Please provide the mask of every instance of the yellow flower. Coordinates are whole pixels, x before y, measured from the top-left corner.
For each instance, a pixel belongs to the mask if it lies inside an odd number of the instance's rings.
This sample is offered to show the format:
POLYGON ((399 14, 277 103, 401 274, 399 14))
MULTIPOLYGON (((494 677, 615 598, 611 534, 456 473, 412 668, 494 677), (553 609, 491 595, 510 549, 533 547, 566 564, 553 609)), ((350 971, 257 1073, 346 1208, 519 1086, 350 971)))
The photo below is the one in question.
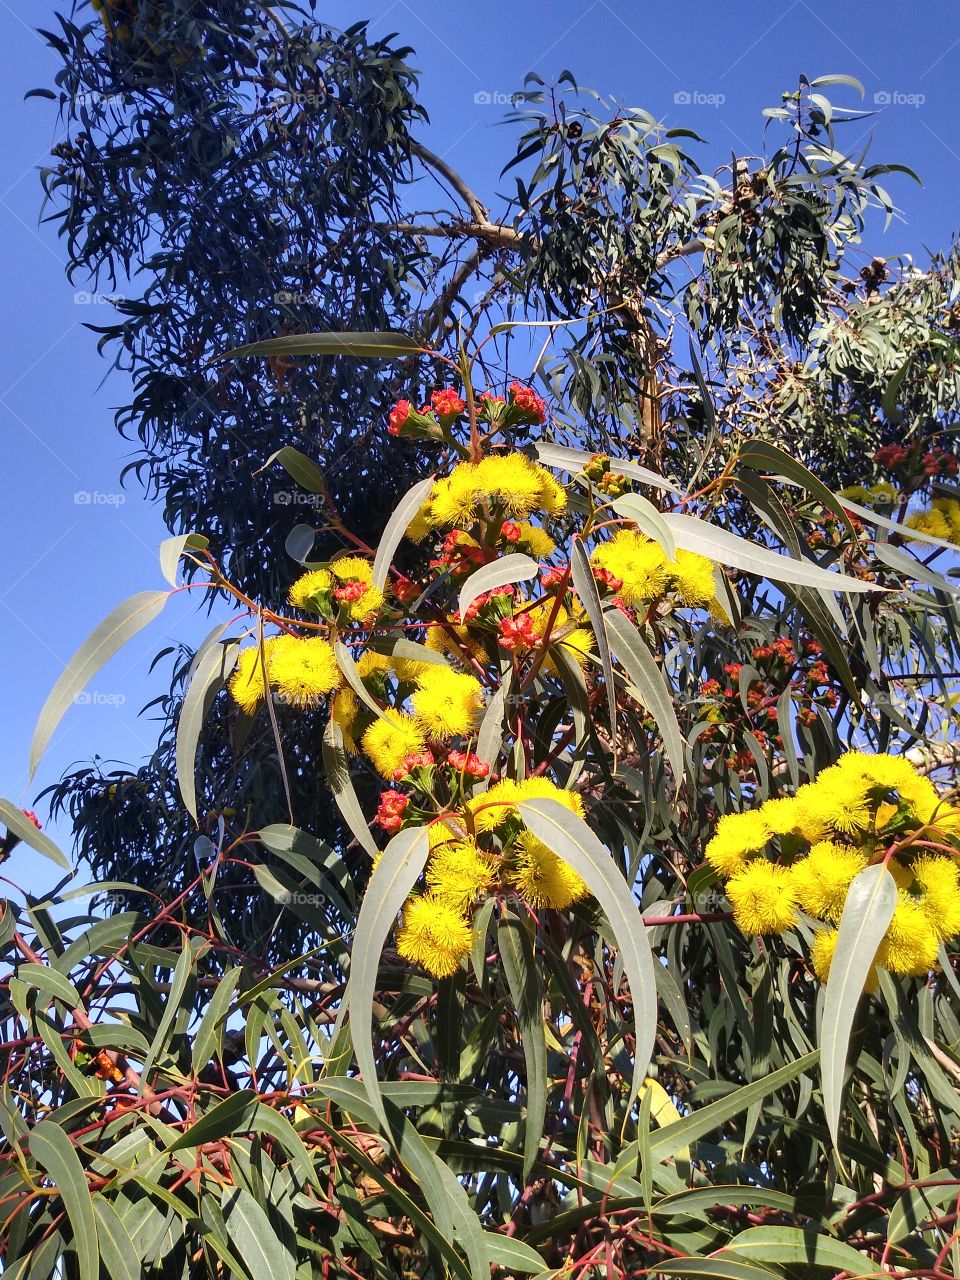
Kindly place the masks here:
POLYGON ((450 477, 436 481, 430 500, 428 519, 435 528, 466 527, 473 523, 476 516, 476 509, 483 496, 478 480, 476 467, 468 462, 456 466, 450 477))
POLYGON ((330 592, 333 585, 333 578, 330 572, 324 568, 307 572, 297 579, 291 586, 288 597, 291 606, 307 611, 318 612, 318 598, 321 594, 330 592))
POLYGON ((264 678, 263 670, 269 663, 270 653, 276 638, 272 637, 264 640, 262 663, 260 648, 256 646, 241 650, 236 667, 229 681, 229 690, 231 695, 246 715, 253 715, 265 697, 267 688, 264 678))
POLYGON ((395 772, 400 769, 408 755, 426 750, 426 740, 420 727, 413 718, 399 711, 388 709, 383 716, 372 723, 363 735, 361 745, 375 767, 385 778, 392 779, 395 772))
POLYGON ((483 459, 476 467, 476 480, 484 495, 499 505, 509 516, 526 516, 543 507, 544 494, 554 492, 548 487, 555 483, 550 475, 540 466, 531 462, 524 454, 515 453, 491 455, 483 459))
POLYGON ((957 500, 946 498, 938 498, 933 501, 932 507, 934 511, 942 515, 946 519, 950 529, 950 541, 958 541, 960 537, 960 504, 957 500))
POLYGON ((917 858, 913 865, 913 874, 922 891, 920 903, 930 925, 940 940, 944 942, 960 932, 960 870, 954 860, 945 856, 925 854, 917 858))
POLYGON ((282 635, 276 638, 271 648, 268 671, 270 682, 284 702, 301 708, 314 705, 318 699, 338 688, 343 680, 332 645, 322 637, 303 638, 292 635, 282 635))
POLYGON ((861 851, 826 841, 815 844, 807 857, 792 865, 791 872, 799 904, 808 914, 826 920, 839 921, 850 885, 855 877, 868 863, 861 851))
POLYGON ((483 708, 482 687, 474 676, 456 672, 444 666, 429 665, 417 677, 418 690, 413 695, 412 704, 417 721, 427 736, 438 741, 444 741, 452 737, 470 733, 477 725, 483 708))
POLYGON ((517 839, 516 865, 509 878, 521 896, 535 909, 550 908, 562 909, 587 896, 589 891, 581 877, 541 841, 528 831, 523 831, 517 839))
POLYGON ((543 513, 554 517, 563 513, 567 506, 567 494, 565 488, 544 468, 537 466, 536 470, 540 481, 539 508, 543 513))
MULTIPOLYGON (((594 634, 588 627, 580 626, 568 629, 573 619, 565 607, 561 605, 556 612, 551 629, 550 643, 559 645, 582 669, 586 667, 596 643, 594 634), (566 629, 566 633, 562 635, 558 634, 566 629)), ((553 599, 548 599, 528 611, 536 634, 542 637, 553 613, 554 603, 553 599)), ((548 652, 544 664, 547 669, 556 672, 556 666, 548 652)))
POLYGON ((518 800, 550 799, 559 803, 582 819, 584 815, 584 803, 580 793, 562 788, 546 777, 538 776, 524 780, 517 785, 518 800))
POLYGON ((428 828, 428 840, 430 852, 434 852, 452 841, 462 841, 467 838, 465 827, 458 816, 447 815, 439 820, 430 824, 428 828))
POLYGON ((364 681, 375 675, 389 674, 391 667, 391 661, 388 655, 372 649, 365 649, 356 663, 357 672, 364 681))
POLYGON ((735 922, 743 933, 750 936, 784 932, 796 922, 797 902, 793 881, 787 869, 762 858, 749 863, 726 883, 726 892, 732 906, 735 922))
POLYGON ((342 736, 344 750, 349 755, 357 754, 357 745, 352 733, 353 724, 359 710, 359 701, 353 690, 348 687, 343 687, 336 694, 331 704, 331 719, 340 729, 342 736))
POLYGON ((761 807, 759 811, 770 831, 774 835, 781 836, 793 834, 796 830, 798 818, 798 808, 794 797, 783 797, 766 801, 761 807))
MULTIPOLYGON (((838 930, 830 928, 819 930, 814 934, 811 945, 811 961, 817 977, 824 983, 828 979, 838 936, 838 930)), ((863 990, 868 993, 874 992, 879 984, 876 962, 871 968, 863 990)))
POLYGON ((423 968, 437 978, 451 977, 469 953, 473 942, 473 935, 470 923, 461 913, 431 895, 408 898, 403 915, 402 924, 397 936, 397 950, 402 958, 423 968))
POLYGON ((520 797, 519 786, 513 779, 505 778, 489 787, 487 791, 472 798, 466 803, 466 810, 472 817, 475 830, 480 833, 491 831, 499 827, 511 817, 517 817, 516 805, 520 797))
POLYGON ((464 651, 476 657, 485 657, 485 652, 482 642, 475 637, 468 626, 449 622, 446 626, 436 623, 427 627, 424 643, 425 647, 434 652, 448 654, 460 662, 464 661, 464 651), (452 636, 456 637, 460 647, 455 644, 452 636))
POLYGON ((591 557, 592 565, 604 569, 622 582, 619 594, 626 604, 633 606, 643 604, 663 596, 669 584, 669 566, 665 553, 658 543, 631 529, 621 529, 612 538, 595 549, 591 557))
POLYGON ((329 571, 338 582, 345 583, 355 581, 368 584, 372 581, 372 564, 366 559, 359 556, 342 556, 330 563, 329 571))
POLYGON ((683 550, 678 550, 676 560, 665 565, 681 603, 693 607, 707 606, 716 599, 716 586, 714 578, 714 563, 707 558, 697 554, 683 550))
POLYGON ((478 898, 488 893, 494 882, 494 864, 491 858, 483 854, 472 840, 449 842, 441 845, 437 853, 431 857, 426 869, 426 878, 429 891, 435 899, 460 912, 464 912, 478 898))
POLYGON ((933 510, 927 510, 911 514, 905 521, 905 527, 946 540, 951 540, 952 530, 951 522, 941 511, 933 510))
POLYGON ((527 522, 520 522, 520 528, 521 532, 519 540, 520 545, 524 546, 532 556, 538 559, 545 559, 552 555, 556 548, 556 544, 542 528, 532 525, 527 522))
POLYGON ((898 901, 893 917, 877 954, 877 963, 893 972, 913 976, 924 976, 935 966, 939 947, 938 936, 921 904, 902 888, 898 893, 898 901))
POLYGON ((870 821, 871 807, 869 803, 870 783, 857 772, 831 765, 818 775, 809 794, 810 803, 816 814, 832 831, 847 836, 853 836, 867 828, 870 821))
POLYGON ((741 870, 749 855, 763 849, 770 838, 771 831, 764 818, 761 810, 749 810, 742 813, 727 814, 720 818, 714 835, 705 849, 705 859, 721 876, 728 877, 741 870))
POLYGON ((793 831, 811 844, 815 843, 832 833, 820 813, 815 785, 810 782, 801 786, 794 795, 796 823, 793 831))

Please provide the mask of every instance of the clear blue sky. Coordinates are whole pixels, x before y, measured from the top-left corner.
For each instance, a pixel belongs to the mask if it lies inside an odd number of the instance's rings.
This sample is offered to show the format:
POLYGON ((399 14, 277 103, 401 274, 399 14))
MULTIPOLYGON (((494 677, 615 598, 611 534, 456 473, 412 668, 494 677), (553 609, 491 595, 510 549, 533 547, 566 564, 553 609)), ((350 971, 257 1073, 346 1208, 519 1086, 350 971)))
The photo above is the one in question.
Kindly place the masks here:
MULTIPOLYGON (((342 26, 367 16, 378 33, 398 32, 413 47, 431 120, 423 139, 469 179, 482 196, 491 196, 511 144, 510 131, 498 126, 506 98, 532 69, 548 80, 569 67, 583 84, 701 134, 709 141, 708 166, 762 149, 762 109, 798 79, 842 71, 863 80, 874 118, 847 130, 849 146, 873 136, 871 158, 911 164, 924 180, 923 188, 897 177, 888 185, 904 217, 883 234, 878 220, 865 242, 870 253, 912 252, 922 265, 926 250, 945 246, 955 228, 960 174, 956 97, 960 54, 960 10, 955 1, 853 0, 746 0, 728 5, 679 0, 666 7, 629 0, 487 0, 483 5, 429 1, 357 4, 340 1, 321 5, 324 19, 342 26)), ((112 429, 112 407, 127 398, 122 376, 108 373, 83 322, 103 322, 109 305, 78 300, 64 275, 64 258, 51 226, 39 226, 39 170, 60 134, 51 102, 22 99, 29 88, 51 85, 56 63, 32 28, 55 25, 49 0, 0 0, 5 73, 2 78, 0 215, 7 287, 0 319, 3 507, 0 606, 6 678, 0 764, 0 793, 23 804, 73 763, 93 755, 138 762, 154 745, 154 727, 136 714, 164 685, 146 672, 151 656, 171 639, 199 637, 210 624, 191 615, 183 598, 94 680, 89 703, 74 707, 61 726, 35 783, 28 786, 25 765, 30 732, 43 699, 70 655, 115 603, 137 590, 163 586, 155 551, 164 533, 158 510, 145 501, 134 479, 121 491, 117 476, 134 449, 112 429)), ((53 881, 44 863, 20 849, 9 864, 10 875, 40 893, 53 881)), ((837 89, 834 100, 853 107, 853 95, 837 89)))

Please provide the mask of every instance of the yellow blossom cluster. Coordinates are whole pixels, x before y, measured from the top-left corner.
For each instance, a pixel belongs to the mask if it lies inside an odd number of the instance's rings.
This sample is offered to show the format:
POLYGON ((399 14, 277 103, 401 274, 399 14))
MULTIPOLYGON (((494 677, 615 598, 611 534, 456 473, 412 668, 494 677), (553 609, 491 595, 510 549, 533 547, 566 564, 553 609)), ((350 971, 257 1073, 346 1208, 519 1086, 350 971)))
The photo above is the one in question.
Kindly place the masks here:
POLYGON ((912 514, 905 523, 908 528, 960 545, 960 502, 953 499, 935 499, 930 508, 912 514))
POLYGON ((588 896, 587 886, 578 874, 522 825, 517 805, 525 800, 544 798, 555 800, 582 817, 584 804, 578 793, 560 788, 547 778, 535 777, 520 781, 503 779, 467 801, 460 813, 450 815, 430 827, 431 850, 424 875, 426 891, 408 898, 396 939, 400 956, 440 978, 454 974, 470 951, 474 940, 471 918, 476 907, 493 892, 516 893, 531 909, 565 908, 588 896))
POLYGON ((675 559, 671 560, 659 543, 636 530, 624 528, 597 547, 591 557, 591 565, 607 574, 611 589, 630 607, 647 605, 669 594, 673 595, 678 605, 694 607, 715 607, 717 602, 714 564, 707 557, 679 549, 675 559))
POLYGON ((872 862, 885 861, 898 886, 898 900, 891 923, 877 953, 876 965, 901 974, 924 975, 934 968, 940 944, 960 934, 960 810, 940 796, 933 784, 903 757, 849 752, 790 797, 769 800, 757 809, 722 817, 705 852, 706 861, 726 881, 725 888, 738 927, 747 935, 782 933, 794 927, 802 913, 821 923, 812 945, 812 962, 819 978, 826 980, 848 891, 857 875, 872 862))
MULTIPOLYGON (((536 512, 555 517, 566 509, 566 492, 548 471, 519 452, 503 454, 491 454, 477 463, 463 462, 457 465, 449 476, 437 480, 429 497, 407 530, 408 536, 415 541, 421 541, 430 531, 457 528, 469 528, 482 513, 490 517, 496 512, 509 518, 525 518, 536 512)), ((528 524, 526 536, 536 538, 528 524)))
POLYGON ((230 694, 247 715, 254 715, 270 688, 283 701, 297 707, 311 706, 341 686, 342 678, 332 645, 322 637, 299 637, 289 633, 264 639, 263 647, 253 646, 241 650, 237 664, 229 683, 230 694))

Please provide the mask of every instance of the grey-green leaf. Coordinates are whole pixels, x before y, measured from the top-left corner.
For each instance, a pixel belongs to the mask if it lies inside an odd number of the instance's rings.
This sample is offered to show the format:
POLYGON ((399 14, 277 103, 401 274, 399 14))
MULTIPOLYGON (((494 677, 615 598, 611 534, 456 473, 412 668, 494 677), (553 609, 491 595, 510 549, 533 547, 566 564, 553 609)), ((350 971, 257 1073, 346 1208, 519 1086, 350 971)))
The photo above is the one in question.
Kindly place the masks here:
POLYGON ((67 871, 73 871, 69 861, 54 842, 31 821, 20 808, 7 799, 0 799, 0 821, 12 832, 32 848, 49 858, 67 871))
POLYGON ((480 595, 507 585, 536 578, 539 570, 537 563, 528 555, 521 553, 511 553, 481 567, 468 577, 461 588, 458 605, 462 622, 470 606, 480 595))
POLYGON ((377 549, 372 570, 372 585, 382 590, 386 583, 393 556, 412 520, 430 494, 434 482, 433 477, 429 476, 412 486, 402 498, 393 513, 384 531, 377 549))
POLYGON ((296 1261, 279 1239, 265 1212, 251 1194, 242 1186, 224 1186, 220 1203, 230 1240, 253 1280, 295 1280, 296 1261))
POLYGON ((30 750, 30 774, 32 778, 55 730, 66 711, 95 674, 120 648, 148 625, 162 610, 170 594, 166 591, 144 591, 131 596, 110 613, 93 631, 69 662, 55 684, 39 715, 30 750))
POLYGON ((846 1062, 854 1016, 881 941, 893 916, 897 901, 897 886, 891 874, 883 865, 871 865, 859 873, 852 883, 846 897, 826 987, 820 1031, 821 1068, 826 1119, 832 1140, 837 1145, 846 1062))
POLYGON ((265 340, 230 350, 217 358, 221 360, 238 358, 244 356, 278 356, 343 355, 359 358, 391 358, 414 355, 423 350, 419 343, 403 332, 370 332, 320 333, 292 335, 265 340))
POLYGON ((98 1280, 100 1272, 100 1260, 96 1219, 91 1198, 80 1160, 74 1147, 64 1130, 51 1119, 39 1123, 32 1131, 30 1137, 30 1152, 46 1172, 58 1191, 71 1226, 73 1246, 76 1250, 80 1280, 98 1280))
POLYGON ((519 807, 522 819, 532 833, 568 864, 585 882, 609 921, 629 984, 634 1011, 636 1046, 630 1104, 638 1096, 653 1051, 657 1022, 657 993, 653 959, 644 922, 630 889, 609 853, 582 819, 555 800, 536 800, 521 803, 519 807))
POLYGON ((684 743, 670 691, 663 673, 637 630, 625 615, 616 609, 608 609, 604 616, 614 652, 639 694, 643 705, 654 718, 663 737, 664 747, 674 778, 679 786, 684 774, 684 743))
POLYGON ((373 1015, 373 1004, 382 950, 403 904, 416 882, 426 862, 430 848, 426 828, 412 827, 399 833, 389 842, 369 881, 362 903, 355 930, 349 979, 344 999, 349 1011, 357 1062, 368 1097, 382 1125, 387 1128, 387 1120, 379 1090, 370 1028, 373 1015))
POLYGON ((195 664, 181 707, 177 725, 175 754, 178 784, 184 805, 194 820, 198 821, 196 793, 196 754, 202 726, 217 695, 225 686, 238 658, 239 642, 231 641, 224 645, 216 644, 207 649, 195 664))

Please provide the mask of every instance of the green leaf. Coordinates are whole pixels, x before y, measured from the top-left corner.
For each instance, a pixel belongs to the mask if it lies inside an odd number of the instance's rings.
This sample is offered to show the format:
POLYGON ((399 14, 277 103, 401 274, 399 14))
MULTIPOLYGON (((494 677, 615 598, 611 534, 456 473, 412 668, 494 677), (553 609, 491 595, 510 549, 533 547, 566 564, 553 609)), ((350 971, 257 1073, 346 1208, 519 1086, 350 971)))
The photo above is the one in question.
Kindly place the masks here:
POLYGON ((425 350, 421 345, 408 335, 398 332, 374 332, 318 333, 285 336, 245 345, 224 353, 218 360, 235 359, 244 356, 277 356, 344 355, 359 358, 393 358, 413 355, 425 350))
POLYGON ((371 833, 353 786, 340 728, 331 718, 323 735, 321 751, 326 777, 332 789, 335 802, 348 827, 359 844, 374 858, 379 854, 379 849, 371 833))
POLYGON ((538 1155, 546 1116, 547 1088, 547 1054, 543 1002, 543 990, 528 930, 524 922, 513 913, 505 909, 497 925, 498 947, 520 1028, 526 1073, 526 1113, 524 1122, 523 1177, 526 1183, 538 1155))
MULTIPOLYGON (((574 474, 581 472, 594 455, 587 452, 547 443, 539 442, 534 446, 539 461, 545 466, 574 474)), ((611 469, 630 478, 660 490, 680 495, 679 488, 663 476, 629 460, 618 457, 611 457, 611 469)))
POLYGON ((887 1243, 893 1244, 917 1232, 924 1222, 934 1216, 937 1209, 944 1204, 954 1202, 960 1190, 955 1172, 942 1170, 923 1179, 924 1185, 910 1188, 904 1191, 891 1211, 887 1223, 887 1243), (936 1185, 938 1179, 944 1179, 940 1185, 936 1185))
POLYGON ((223 1025, 233 1001, 233 996, 243 972, 242 966, 234 966, 226 971, 220 979, 204 1010, 202 1018, 195 1035, 192 1051, 192 1065, 194 1072, 198 1073, 204 1069, 222 1048, 223 1025))
POLYGON ((178 785, 184 805, 194 820, 198 822, 196 787, 196 756, 202 726, 217 695, 225 686, 236 664, 239 653, 239 642, 231 641, 223 645, 214 644, 195 663, 181 706, 177 724, 175 754, 178 785))
POLYGON ((654 963, 642 917, 630 889, 609 853, 582 819, 555 800, 523 801, 519 806, 521 818, 532 833, 568 864, 585 882, 609 921, 629 984, 634 1013, 636 1048, 632 1083, 628 1108, 639 1094, 653 1050, 656 1032, 658 1007, 654 963))
POLYGON ((28 819, 22 810, 7 799, 0 799, 0 821, 7 827, 8 831, 19 837, 25 843, 51 860, 64 869, 72 872, 73 868, 68 860, 55 843, 28 819))
POLYGON ((326 490, 326 483, 324 474, 314 461, 293 446, 285 446, 270 455, 260 470, 265 470, 276 462, 306 491, 317 494, 323 494, 326 490))
POLYGON ((93 1207, 96 1215, 99 1246, 104 1266, 111 1280, 140 1280, 143 1274, 142 1267, 132 1240, 112 1204, 100 1195, 93 1199, 93 1207))
POLYGON ((751 440, 739 451, 738 464, 759 472, 768 472, 802 487, 826 509, 843 522, 851 539, 856 542, 856 533, 840 500, 812 473, 798 461, 769 442, 762 440, 751 440))
POLYGON ((609 716, 612 742, 617 743, 616 694, 609 643, 602 605, 588 555, 579 537, 574 535, 571 544, 571 575, 574 588, 582 603, 592 624, 602 665, 609 716))
POLYGON ((190 533, 165 539, 160 545, 159 556, 161 571, 165 579, 174 588, 177 584, 177 571, 180 559, 187 550, 205 550, 209 544, 209 540, 201 535, 190 533))
POLYGON ((779 1273, 747 1263, 729 1259, 718 1255, 706 1257, 694 1257, 655 1264, 650 1270, 666 1275, 682 1277, 690 1277, 694 1280, 781 1280, 779 1273))
POLYGON ((956 551, 956 545, 948 540, 937 537, 908 527, 881 515, 872 509, 858 504, 845 497, 840 496, 839 500, 846 509, 865 521, 872 523, 882 528, 895 532, 912 541, 919 541, 949 550, 956 551))
POLYGON ((960 584, 950 580, 921 562, 904 550, 886 543, 876 542, 873 549, 877 558, 900 575, 908 579, 925 583, 937 590, 949 593, 960 593, 960 584))
MULTIPOLYGON (((71 1010, 83 1007, 83 1003, 77 990, 73 983, 61 973, 43 964, 35 963, 27 963, 19 966, 16 972, 17 979, 29 986, 45 993, 48 997, 58 999, 71 1010)), ((49 1004, 49 998, 43 1005, 49 1004)))
POLYGON ((313 881, 319 885, 331 880, 335 882, 341 896, 353 906, 357 900, 353 882, 347 870, 341 853, 306 831, 288 824, 272 824, 261 829, 259 836, 262 843, 279 857, 296 856, 296 869, 302 869, 303 861, 308 861, 326 874, 313 881))
POLYGON ((660 513, 650 501, 638 494, 629 493, 612 501, 611 505, 618 515, 636 524, 640 530, 659 544, 668 558, 673 562, 676 558, 676 547, 672 533, 660 513))
POLYGON ((356 1058, 370 1102, 381 1124, 386 1128, 387 1120, 379 1090, 371 1034, 373 1007, 382 950, 402 906, 425 866, 430 851, 426 828, 412 827, 399 832, 388 844, 371 876, 362 903, 354 935, 349 978, 344 998, 353 1031, 356 1058))
POLYGON ((282 1244, 265 1212, 250 1193, 242 1186, 224 1186, 221 1194, 220 1205, 226 1224, 229 1239, 253 1280, 295 1280, 296 1260, 282 1244))
POLYGON ((665 750, 677 787, 683 779, 685 763, 684 743, 669 687, 663 674, 636 628, 618 609, 608 609, 604 616, 615 654, 640 695, 641 703, 653 717, 663 737, 665 750))
POLYGON ((395 509, 389 520, 379 543, 372 568, 372 585, 382 590, 386 584, 394 553, 405 535, 407 529, 433 488, 434 480, 432 475, 411 486, 395 509))
POLYGON ((679 547, 699 554, 725 565, 775 581, 811 587, 822 590, 858 593, 884 590, 876 585, 832 571, 823 569, 808 561, 778 554, 748 541, 717 526, 690 516, 668 513, 663 516, 679 547))
POLYGON ((166 591, 144 591, 129 597, 95 628, 69 662, 54 686, 39 715, 30 750, 30 774, 32 778, 55 730, 66 711, 95 674, 120 648, 148 625, 162 610, 170 594, 166 591))
POLYGON ((854 1276, 882 1275, 884 1270, 871 1263, 869 1256, 836 1239, 809 1228, 804 1229, 785 1226, 757 1226, 742 1232, 720 1250, 716 1256, 723 1258, 733 1255, 746 1261, 779 1265, 787 1264, 826 1267, 835 1272, 848 1272, 854 1276))
POLYGON ((32 1130, 29 1141, 31 1154, 48 1174, 62 1201, 72 1230, 72 1246, 76 1251, 80 1280, 99 1280, 100 1264, 96 1218, 82 1165, 74 1147, 64 1130, 51 1119, 42 1121, 32 1130))
POLYGON ((844 1077, 851 1032, 856 1009, 873 965, 879 945, 891 921, 897 902, 897 885, 887 868, 878 864, 866 868, 857 875, 850 887, 845 902, 826 986, 820 1030, 821 1067, 825 1116, 834 1146, 838 1144, 844 1077))
POLYGON ((287 535, 284 544, 285 553, 300 564, 306 565, 312 553, 316 537, 316 531, 313 525, 306 523, 297 523, 287 535))
POLYGON ((466 612, 474 601, 482 594, 510 584, 535 579, 539 571, 538 563, 525 553, 510 553, 478 569, 468 577, 461 587, 458 604, 461 622, 465 619, 466 612))
POLYGON ((494 1232, 484 1232, 484 1240, 489 1257, 494 1264, 509 1271, 538 1275, 544 1272, 545 1264, 540 1254, 522 1241, 494 1232))

